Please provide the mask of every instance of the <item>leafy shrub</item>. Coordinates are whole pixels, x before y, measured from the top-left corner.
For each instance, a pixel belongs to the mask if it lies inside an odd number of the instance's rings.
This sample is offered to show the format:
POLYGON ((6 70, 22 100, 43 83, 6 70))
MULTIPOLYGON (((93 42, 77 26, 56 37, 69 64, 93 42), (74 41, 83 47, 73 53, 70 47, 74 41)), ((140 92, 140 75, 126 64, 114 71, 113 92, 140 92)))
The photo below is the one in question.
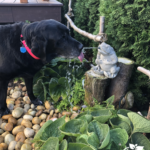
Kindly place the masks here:
POLYGON ((134 144, 138 144, 140 146, 144 146, 144 150, 148 150, 150 145, 150 141, 141 133, 150 133, 149 125, 150 127, 150 121, 141 116, 136 113, 132 112, 128 110, 121 109, 116 112, 112 104, 114 99, 114 95, 100 105, 97 105, 91 108, 89 106, 86 111, 80 114, 74 119, 69 121, 70 122, 65 122, 65 116, 59 119, 54 122, 50 121, 46 122, 44 125, 35 136, 33 141, 34 141, 36 146, 41 150, 48 150, 51 146, 55 149, 60 150, 77 150, 75 149, 82 150, 95 150, 99 149, 106 150, 123 150, 127 146, 129 141, 134 144), (55 144, 51 144, 51 143, 55 141, 55 144))
POLYGON ((35 96, 44 101, 46 100, 50 100, 55 102, 57 104, 55 104, 60 110, 61 108, 66 109, 70 104, 75 105, 79 103, 83 102, 84 96, 84 92, 81 79, 83 76, 86 70, 80 62, 76 59, 71 60, 67 60, 62 58, 57 58, 53 60, 51 64, 48 65, 43 67, 34 77, 34 81, 33 91, 35 96), (60 98, 64 100, 62 101, 57 103, 57 102, 60 98))

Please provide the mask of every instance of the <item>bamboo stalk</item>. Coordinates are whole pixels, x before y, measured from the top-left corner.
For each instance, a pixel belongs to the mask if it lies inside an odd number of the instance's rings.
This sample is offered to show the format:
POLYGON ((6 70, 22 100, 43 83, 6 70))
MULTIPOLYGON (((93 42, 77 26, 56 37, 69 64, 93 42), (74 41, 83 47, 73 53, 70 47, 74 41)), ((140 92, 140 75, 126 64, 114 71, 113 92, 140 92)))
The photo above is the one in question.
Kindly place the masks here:
POLYGON ((138 70, 146 75, 150 77, 150 71, 142 67, 138 67, 137 70, 138 70))
POLYGON ((104 33, 104 25, 105 17, 104 16, 100 16, 100 27, 99 34, 104 33))
MULTIPOLYGON (((65 15, 66 19, 69 21, 70 25, 75 31, 84 36, 89 38, 90 39, 95 40, 93 41, 99 42, 103 40, 102 36, 100 35, 92 35, 92 34, 82 30, 75 25, 74 23, 66 13, 65 15)), ((104 28, 104 27, 103 26, 103 28, 104 28)))

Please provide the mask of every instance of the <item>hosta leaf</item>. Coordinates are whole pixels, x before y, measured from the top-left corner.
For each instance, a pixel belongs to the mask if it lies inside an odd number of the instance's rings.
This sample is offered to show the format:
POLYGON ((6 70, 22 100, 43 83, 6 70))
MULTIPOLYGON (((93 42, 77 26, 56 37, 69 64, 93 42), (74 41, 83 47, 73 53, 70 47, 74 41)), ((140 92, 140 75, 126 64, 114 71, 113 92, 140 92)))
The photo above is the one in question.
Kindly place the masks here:
POLYGON ((123 146, 127 143, 128 139, 128 135, 125 129, 115 128, 117 129, 114 129, 110 130, 110 138, 113 142, 114 141, 115 144, 119 147, 123 146))
POLYGON ((43 145, 40 149, 41 150, 59 150, 59 139, 55 137, 50 137, 43 145))
POLYGON ((131 132, 131 126, 127 123, 129 122, 125 122, 127 121, 123 119, 118 116, 110 119, 110 124, 111 124, 113 128, 121 128, 126 130, 129 135, 131 132))
POLYGON ((76 137, 81 135, 82 134, 86 133, 87 132, 87 128, 88 124, 85 120, 78 119, 74 119, 66 123, 61 127, 60 126, 60 131, 64 134, 70 136, 75 136, 76 137))
POLYGON ((85 114, 87 115, 84 115, 80 117, 77 118, 83 120, 84 120, 88 122, 89 124, 91 122, 93 118, 92 115, 91 115, 85 114))
POLYGON ((67 150, 67 144, 68 146, 67 140, 64 139, 61 143, 59 147, 59 150, 67 150))
POLYGON ((112 115, 112 114, 109 110, 105 109, 101 109, 103 110, 99 110, 91 111, 91 115, 93 116, 94 120, 95 120, 101 123, 104 123, 108 121, 112 115))
POLYGON ((108 104, 106 105, 112 105, 114 101, 115 96, 114 95, 110 97, 105 101, 104 102, 108 104))
POLYGON ((67 94, 69 87, 68 80, 64 77, 62 77, 58 79, 57 78, 53 78, 50 80, 49 87, 49 91, 52 98, 56 103, 61 96, 64 100, 67 96, 67 94))
POLYGON ((148 150, 150 149, 150 142, 147 137, 140 133, 134 133, 133 135, 132 133, 131 139, 133 144, 136 145, 137 144, 136 150, 137 149, 138 150, 139 147, 139 150, 148 150), (143 146, 143 149, 142 148, 143 146))
POLYGON ((41 138, 44 142, 45 141, 50 137, 58 137, 60 141, 63 139, 64 135, 64 133, 63 135, 59 129, 59 127, 63 125, 65 122, 65 116, 61 118, 60 118, 52 123, 44 129, 44 131, 41 138))
POLYGON ((48 121, 44 123, 44 124, 36 134, 34 137, 34 141, 33 139, 34 142, 42 139, 41 138, 41 137, 43 133, 45 128, 50 125, 53 121, 49 120, 48 121))
POLYGON ((101 149, 107 146, 110 140, 110 136, 109 127, 107 124, 102 124, 97 121, 95 121, 95 120, 91 122, 88 126, 88 131, 89 133, 94 132, 95 132, 98 137, 99 140, 101 145, 100 145, 99 149, 101 149))
POLYGON ((69 143, 68 148, 68 150, 94 150, 94 149, 85 144, 81 143, 69 143))
POLYGON ((76 142, 79 143, 81 143, 88 144, 88 140, 87 142, 88 138, 88 135, 87 134, 83 134, 79 136, 76 138, 76 142))
POLYGON ((131 121, 132 122, 134 127, 133 132, 133 133, 137 132, 146 133, 150 133, 150 120, 147 119, 136 113, 132 112, 131 112, 127 114, 129 115, 128 116, 131 121))
POLYGON ((33 84, 37 84, 36 83, 39 78, 39 77, 44 76, 44 74, 42 70, 38 71, 34 76, 33 80, 33 84))
POLYGON ((56 78, 60 78, 60 75, 52 69, 51 68, 47 68, 42 71, 44 71, 44 75, 49 77, 50 78, 55 77, 56 78))
POLYGON ((99 138, 98 137, 94 131, 92 134, 91 132, 88 138, 88 143, 92 146, 97 150, 99 148, 100 144, 99 138))
POLYGON ((132 112, 129 110, 123 109, 119 109, 117 113, 118 114, 124 115, 124 116, 128 117, 127 113, 132 112))

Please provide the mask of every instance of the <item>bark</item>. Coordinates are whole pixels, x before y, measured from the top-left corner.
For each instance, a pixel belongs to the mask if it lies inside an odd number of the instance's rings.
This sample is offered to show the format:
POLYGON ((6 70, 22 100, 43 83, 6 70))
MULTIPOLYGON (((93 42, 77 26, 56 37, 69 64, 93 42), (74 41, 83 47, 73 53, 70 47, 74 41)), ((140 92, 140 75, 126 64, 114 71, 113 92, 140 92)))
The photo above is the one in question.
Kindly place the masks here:
POLYGON ((119 59, 118 57, 118 65, 120 68, 120 70, 118 74, 115 78, 111 79, 108 90, 107 94, 107 98, 113 95, 115 95, 114 103, 113 103, 116 107, 118 106, 120 101, 125 95, 127 91, 130 79, 134 64, 134 61, 131 60, 127 58, 120 57, 119 59))
POLYGON ((85 86, 84 84, 85 92, 85 102, 86 102, 91 106, 93 106, 95 103, 93 97, 99 102, 100 102, 104 101, 105 93, 106 86, 107 86, 110 80, 111 79, 109 79, 106 77, 95 74, 92 70, 90 70, 86 72, 85 75, 86 76, 85 79, 85 86))

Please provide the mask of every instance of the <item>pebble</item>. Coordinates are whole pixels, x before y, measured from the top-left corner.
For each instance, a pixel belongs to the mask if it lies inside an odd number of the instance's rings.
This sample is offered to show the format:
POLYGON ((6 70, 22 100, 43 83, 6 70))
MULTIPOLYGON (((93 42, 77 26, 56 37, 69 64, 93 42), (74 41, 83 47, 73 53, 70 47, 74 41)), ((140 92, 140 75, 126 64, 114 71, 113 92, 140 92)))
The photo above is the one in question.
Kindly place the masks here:
POLYGON ((12 94, 12 98, 16 99, 20 97, 21 96, 21 92, 20 91, 16 91, 12 94))
POLYGON ((7 134, 5 137, 5 142, 8 146, 10 143, 10 142, 15 140, 15 137, 11 134, 7 134))
POLYGON ((36 124, 35 125, 34 124, 32 128, 35 130, 39 130, 40 129, 40 125, 36 124))
POLYGON ((24 132, 20 132, 18 133, 17 134, 15 140, 15 141, 20 142, 24 142, 26 138, 24 134, 24 132))
POLYGON ((55 113, 59 113, 60 112, 59 109, 55 109, 55 113))
POLYGON ((35 117, 32 119, 32 123, 35 124, 40 124, 41 123, 41 119, 37 117, 35 117))
POLYGON ((17 126, 13 129, 12 133, 14 134, 12 135, 15 135, 20 132, 23 132, 25 128, 24 126, 20 125, 18 126, 17 126))
POLYGON ((49 101, 46 101, 45 103, 45 107, 46 109, 50 109, 51 105, 49 101))
POLYGON ((35 105, 33 104, 31 104, 31 109, 34 109, 35 107, 35 105))
POLYGON ((80 108, 80 106, 74 106, 72 110, 74 111, 78 111, 80 108))
POLYGON ((4 130, 2 129, 0 129, 0 135, 4 133, 4 130))
POLYGON ((51 110, 50 113, 51 116, 53 116, 54 110, 51 110))
POLYGON ((1 130, 2 128, 5 132, 5 128, 4 128, 6 124, 7 123, 2 123, 1 126, 1 130))
POLYGON ((31 140, 32 142, 33 138, 27 138, 24 142, 24 144, 30 144, 31 145, 32 144, 31 140))
POLYGON ((4 138, 1 134, 0 136, 0 143, 3 143, 4 142, 4 138))
POLYGON ((18 118, 21 117, 24 111, 21 107, 17 107, 16 109, 12 111, 12 115, 14 118, 18 118))
POLYGON ((0 147, 4 149, 2 150, 7 150, 8 148, 8 147, 6 143, 2 143, 1 142, 0 147))
POLYGON ((23 119, 26 119, 32 121, 33 117, 30 115, 25 115, 24 114, 23 119))
POLYGON ((27 144, 23 144, 21 148, 21 150, 32 150, 32 149, 31 145, 27 144))
POLYGON ((69 119, 71 118, 67 117, 65 118, 65 122, 67 122, 71 120, 69 119))
POLYGON ((2 116, 2 119, 7 120, 10 118, 8 117, 12 117, 12 114, 10 114, 2 116))
POLYGON ((7 134, 11 134, 7 131, 3 133, 2 135, 4 138, 7 134))
POLYGON ((7 107, 9 110, 13 110, 14 108, 14 104, 10 104, 12 103, 8 104, 7 103, 7 107))
POLYGON ((29 110, 30 106, 29 104, 25 104, 24 107, 25 109, 29 110))
POLYGON ((33 129, 29 128, 25 128, 24 131, 25 136, 28 138, 33 137, 35 133, 33 129))
POLYGON ((4 127, 5 131, 12 131, 13 127, 13 123, 7 123, 4 127))
POLYGON ((56 118, 52 117, 54 118, 52 118, 49 120, 55 121, 58 119, 56 118))
POLYGON ((23 93, 24 92, 27 90, 25 85, 22 89, 23 93))
POLYGON ((74 113, 71 115, 71 119, 72 119, 76 118, 79 114, 78 113, 74 113))
POLYGON ((11 124, 16 125, 17 124, 17 120, 13 117, 11 116, 10 118, 9 116, 8 123, 13 123, 11 124))
POLYGON ((36 112, 37 111, 28 111, 28 114, 32 116, 35 116, 36 112))
POLYGON ((43 120, 47 118, 47 115, 43 113, 44 114, 42 114, 38 117, 42 120, 43 120))
POLYGON ((24 144, 21 142, 17 142, 16 147, 15 145, 15 150, 20 150, 22 145, 24 144))
POLYGON ((41 115, 43 111, 44 110, 39 110, 36 114, 35 116, 37 117, 41 115))
POLYGON ((9 145, 8 150, 14 150, 17 143, 16 141, 11 141, 9 145))
POLYGON ((21 125, 26 127, 31 128, 32 127, 32 123, 28 120, 27 119, 23 119, 21 123, 21 125))
POLYGON ((43 106, 39 105, 39 107, 38 105, 36 109, 39 110, 44 110, 46 108, 43 106))
POLYGON ((71 116, 72 113, 71 112, 63 111, 62 113, 63 117, 64 115, 68 116, 66 117, 71 116))
POLYGON ((21 123, 23 119, 24 118, 21 118, 17 120, 17 126, 21 125, 21 123))

